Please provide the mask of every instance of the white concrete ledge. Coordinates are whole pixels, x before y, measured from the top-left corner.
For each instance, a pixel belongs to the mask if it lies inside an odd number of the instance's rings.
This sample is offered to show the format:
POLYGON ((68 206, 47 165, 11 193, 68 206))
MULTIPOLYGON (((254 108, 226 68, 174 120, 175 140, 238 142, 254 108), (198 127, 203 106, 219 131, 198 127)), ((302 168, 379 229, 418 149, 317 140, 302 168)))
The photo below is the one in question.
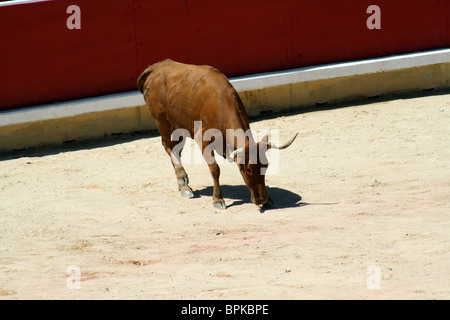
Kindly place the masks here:
MULTIPOLYGON (((244 94, 261 89, 279 88, 296 84, 301 86, 308 90, 306 83, 320 80, 324 81, 352 76, 371 74, 380 74, 384 72, 450 63, 450 49, 442 49, 429 51, 399 55, 359 61, 347 62, 301 68, 277 72, 266 73, 233 78, 229 80, 237 91, 244 94)), ((5 111, 0 111, 0 127, 32 123, 41 121, 66 118, 93 113, 105 112, 142 106, 145 102, 141 93, 137 90, 128 92, 51 104, 5 111)), ((268 95, 262 99, 271 100, 268 95)), ((257 101, 254 103, 262 103, 257 101)))
POLYGON ((237 91, 248 91, 302 82, 328 79, 358 75, 397 70, 419 67, 423 66, 450 62, 450 49, 442 49, 438 50, 392 56, 358 61, 347 62, 300 68, 279 72, 275 72, 239 77, 232 79, 231 82, 237 91))
POLYGON ((14 0, 12 1, 8 1, 0 2, 0 7, 4 7, 14 5, 25 4, 29 3, 33 3, 49 1, 50 0, 14 0))
POLYGON ((120 93, 65 102, 44 105, 33 107, 22 108, 13 110, 0 112, 0 127, 9 125, 53 119, 64 118, 89 113, 126 108, 145 104, 142 94, 138 90, 130 92, 120 93))
MULTIPOLYGON (((238 92, 250 91, 311 81, 330 79, 405 69, 450 62, 450 49, 437 50, 399 55, 358 61, 338 63, 294 69, 283 71, 252 75, 229 79, 238 92)), ((128 92, 58 103, 18 109, 0 112, 0 127, 75 116, 79 115, 133 107, 146 104, 142 95, 138 90, 128 92)))

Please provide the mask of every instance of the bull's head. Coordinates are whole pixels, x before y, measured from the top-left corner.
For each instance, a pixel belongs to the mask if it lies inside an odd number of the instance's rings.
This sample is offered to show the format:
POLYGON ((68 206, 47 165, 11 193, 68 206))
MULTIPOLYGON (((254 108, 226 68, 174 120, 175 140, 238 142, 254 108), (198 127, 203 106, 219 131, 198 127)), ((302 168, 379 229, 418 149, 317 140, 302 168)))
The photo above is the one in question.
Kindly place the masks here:
POLYGON ((268 137, 264 136, 259 143, 250 142, 244 147, 239 148, 235 150, 230 154, 230 158, 234 160, 238 165, 241 174, 251 193, 251 201, 259 207, 268 204, 274 205, 274 203, 268 196, 265 184, 265 175, 268 165, 268 161, 266 157, 266 151, 270 149, 284 149, 290 146, 298 135, 298 133, 284 144, 279 144, 268 142, 268 137), (256 148, 257 152, 251 152, 252 148, 256 148), (252 156, 257 158, 252 160, 252 156))

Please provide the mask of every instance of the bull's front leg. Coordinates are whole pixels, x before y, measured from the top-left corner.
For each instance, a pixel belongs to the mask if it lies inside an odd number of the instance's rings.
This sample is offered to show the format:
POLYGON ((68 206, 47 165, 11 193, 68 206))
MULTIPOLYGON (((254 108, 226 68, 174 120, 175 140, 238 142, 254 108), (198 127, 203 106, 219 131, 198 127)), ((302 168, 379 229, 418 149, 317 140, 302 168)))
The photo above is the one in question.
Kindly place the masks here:
POLYGON ((222 195, 221 189, 219 183, 220 169, 217 163, 216 163, 213 150, 209 151, 206 151, 207 143, 206 141, 203 141, 202 149, 202 153, 205 160, 209 167, 210 172, 213 179, 214 184, 213 197, 213 204, 215 208, 222 209, 226 209, 226 205, 222 195))
POLYGON ((222 195, 221 189, 219 183, 220 169, 216 162, 209 164, 209 168, 213 179, 214 184, 213 197, 213 206, 219 209, 226 209, 226 205, 222 195))

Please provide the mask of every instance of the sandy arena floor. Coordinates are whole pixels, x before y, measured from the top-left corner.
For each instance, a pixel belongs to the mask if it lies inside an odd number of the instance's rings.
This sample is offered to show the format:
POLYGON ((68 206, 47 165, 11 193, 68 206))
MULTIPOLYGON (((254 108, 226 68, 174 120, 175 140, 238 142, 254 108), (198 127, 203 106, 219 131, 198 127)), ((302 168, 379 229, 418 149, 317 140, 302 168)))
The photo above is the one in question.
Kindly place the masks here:
POLYGON ((221 164, 221 183, 228 210, 220 211, 212 206, 212 180, 206 165, 185 165, 196 197, 188 200, 179 196, 172 167, 158 137, 145 135, 117 138, 108 142, 93 142, 35 151, 23 156, 18 154, 5 156, 0 160, 0 299, 450 299, 450 94, 385 101, 337 109, 309 112, 253 122, 252 129, 280 129, 280 142, 298 131, 299 136, 292 146, 280 152, 280 168, 276 175, 267 176, 268 191, 280 208, 261 212, 250 201, 250 195, 235 164, 221 164), (77 269, 82 279, 77 282, 77 269))

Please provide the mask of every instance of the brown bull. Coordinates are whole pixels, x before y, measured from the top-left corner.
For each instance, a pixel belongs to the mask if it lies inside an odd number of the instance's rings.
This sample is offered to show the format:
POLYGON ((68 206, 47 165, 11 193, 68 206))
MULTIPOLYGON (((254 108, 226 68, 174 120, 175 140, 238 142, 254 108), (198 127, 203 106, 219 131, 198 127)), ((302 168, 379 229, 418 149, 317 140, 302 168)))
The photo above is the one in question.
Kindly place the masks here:
POLYGON ((212 141, 219 142, 213 149, 222 156, 237 162, 240 172, 251 193, 251 201, 260 207, 270 201, 266 191, 264 170, 268 167, 264 152, 258 152, 256 158, 251 156, 251 150, 261 150, 265 151, 270 148, 283 149, 289 146, 295 140, 296 134, 287 144, 281 145, 270 144, 266 135, 259 143, 255 143, 250 133, 249 120, 247 113, 239 96, 224 74, 211 66, 199 66, 179 63, 171 60, 165 60, 154 64, 145 69, 138 79, 137 84, 139 89, 142 93, 161 135, 162 143, 172 162, 178 182, 179 190, 183 196, 192 197, 193 193, 188 184, 188 177, 180 161, 180 153, 184 143, 180 146, 179 141, 172 141, 174 131, 181 129, 196 140, 209 167, 214 182, 213 201, 214 206, 220 209, 226 209, 219 183, 220 169, 214 159, 214 154, 212 150, 207 148, 212 141), (206 139, 196 137, 195 124, 201 123, 201 133, 210 129, 220 133, 225 138, 216 141, 217 135, 210 142, 206 139), (179 149, 178 153, 173 149, 179 149))

